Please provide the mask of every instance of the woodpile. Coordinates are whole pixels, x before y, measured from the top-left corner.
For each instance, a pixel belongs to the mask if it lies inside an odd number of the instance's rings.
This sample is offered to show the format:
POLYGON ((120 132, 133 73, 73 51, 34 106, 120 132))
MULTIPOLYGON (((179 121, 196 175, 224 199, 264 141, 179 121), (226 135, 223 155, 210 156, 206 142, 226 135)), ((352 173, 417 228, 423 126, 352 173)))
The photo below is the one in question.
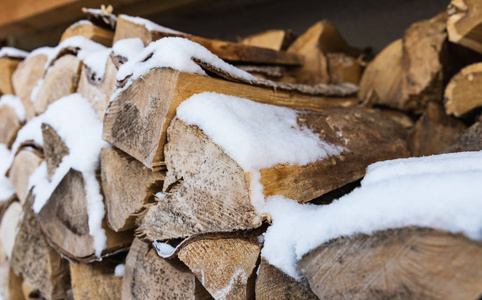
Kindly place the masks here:
MULTIPOLYGON (((112 14, 112 8, 84 9, 86 19, 67 27, 57 48, 41 48, 29 54, 13 48, 0 49, 0 298, 11 299, 377 299, 387 298, 472 299, 482 296, 482 250, 480 222, 464 223, 452 230, 437 213, 422 220, 406 215, 400 220, 379 212, 377 221, 361 223, 379 197, 388 205, 411 187, 398 191, 391 179, 398 178, 402 187, 410 174, 424 182, 423 174, 442 170, 409 157, 482 150, 481 99, 482 86, 481 63, 460 58, 460 49, 482 53, 482 35, 477 33, 482 22, 481 6, 475 1, 453 0, 446 13, 412 24, 400 39, 391 43, 367 64, 361 50, 351 47, 332 23, 323 19, 298 37, 288 30, 270 30, 242 38, 235 42, 209 39, 169 29, 142 18, 112 14), (384 187, 369 193, 373 199, 349 200, 376 186, 384 187), (319 214, 328 223, 319 228, 309 219, 319 214), (324 238, 309 240, 312 232, 324 238), (287 233, 283 240, 275 233, 279 231, 287 233), (292 257, 291 264, 282 257, 292 257)), ((445 167, 455 166, 457 172, 482 172, 479 167, 465 168, 466 154, 449 154, 445 167)))

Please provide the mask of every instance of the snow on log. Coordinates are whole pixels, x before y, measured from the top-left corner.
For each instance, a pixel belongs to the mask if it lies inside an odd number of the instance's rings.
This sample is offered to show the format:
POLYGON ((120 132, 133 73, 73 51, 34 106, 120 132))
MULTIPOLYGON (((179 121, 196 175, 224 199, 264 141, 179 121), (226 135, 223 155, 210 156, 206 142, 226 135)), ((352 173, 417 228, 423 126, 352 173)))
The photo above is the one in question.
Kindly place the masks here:
POLYGON ((69 26, 63 33, 61 37, 60 42, 74 36, 81 36, 107 47, 111 47, 114 35, 114 31, 112 29, 110 30, 100 26, 95 25, 91 22, 86 20, 81 20, 69 26))

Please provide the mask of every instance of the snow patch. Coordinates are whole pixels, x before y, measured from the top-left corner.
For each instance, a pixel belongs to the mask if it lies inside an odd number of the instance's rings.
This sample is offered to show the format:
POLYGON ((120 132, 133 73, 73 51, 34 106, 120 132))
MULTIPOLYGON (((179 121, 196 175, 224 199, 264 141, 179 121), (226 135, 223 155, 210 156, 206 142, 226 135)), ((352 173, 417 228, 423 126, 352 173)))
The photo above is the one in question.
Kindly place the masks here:
POLYGON ((0 58, 6 57, 15 58, 20 58, 22 59, 28 56, 29 53, 25 51, 11 47, 2 47, 0 50, 0 58))
POLYGON ((4 106, 7 106, 13 109, 18 118, 21 122, 25 121, 25 109, 23 104, 19 98, 14 95, 4 95, 0 97, 0 108, 4 106))
POLYGON ((139 38, 130 38, 128 39, 123 39, 118 41, 113 45, 112 50, 113 54, 117 56, 121 56, 129 60, 133 59, 136 56, 144 49, 144 45, 141 39, 139 38))
POLYGON ((139 25, 143 25, 148 31, 158 31, 171 34, 180 34, 185 35, 185 33, 168 28, 155 23, 149 20, 143 18, 130 16, 121 14, 120 17, 128 21, 139 25))
POLYGON ((166 243, 160 242, 156 240, 152 243, 157 252, 160 257, 166 258, 172 256, 173 253, 175 252, 176 248, 166 243))
POLYGON ((114 276, 119 277, 123 277, 125 269, 125 265, 124 264, 120 264, 115 267, 114 276))
POLYGON ((269 197, 264 212, 271 215, 273 222, 265 234, 265 240, 262 255, 270 263, 294 278, 301 276, 296 267, 296 261, 313 249, 329 240, 343 236, 351 236, 362 233, 371 234, 380 230, 416 226, 441 229, 454 233, 462 233, 473 240, 482 240, 482 219, 480 215, 482 206, 482 151, 438 155, 419 158, 400 159, 376 163, 368 167, 368 173, 358 189, 327 206, 318 206, 307 204, 299 204, 295 201, 278 196, 269 197))
POLYGON ((48 57, 54 50, 54 48, 52 47, 42 47, 38 48, 29 53, 26 59, 28 59, 34 56, 40 55, 44 55, 48 57))

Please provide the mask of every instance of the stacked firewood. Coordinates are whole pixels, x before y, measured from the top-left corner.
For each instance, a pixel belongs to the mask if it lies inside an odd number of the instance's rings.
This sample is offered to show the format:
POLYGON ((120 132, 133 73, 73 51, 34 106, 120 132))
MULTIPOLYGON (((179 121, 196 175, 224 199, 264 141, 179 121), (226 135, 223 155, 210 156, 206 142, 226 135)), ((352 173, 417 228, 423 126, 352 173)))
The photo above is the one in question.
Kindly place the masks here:
POLYGON ((390 44, 368 64, 363 52, 348 45, 334 26, 327 21, 318 22, 298 37, 285 30, 272 30, 231 42, 203 38, 169 29, 141 18, 112 14, 111 10, 85 9, 87 19, 69 26, 56 48, 41 48, 29 54, 13 49, 0 49, 0 163, 2 211, 0 225, 0 296, 10 299, 253 299, 381 298, 474 298, 482 294, 482 244, 461 235, 415 227, 384 230, 371 235, 344 236, 315 248, 298 262, 301 278, 290 276, 261 254, 264 234, 271 224, 271 214, 264 210, 265 199, 275 196, 324 206, 358 186, 369 165, 384 160, 453 152, 482 150, 480 110, 482 105, 481 88, 482 35, 476 34, 482 21, 478 4, 454 0, 447 12, 412 25, 401 39, 390 44), (313 155, 305 146, 307 139, 318 152, 313 155), (409 276, 405 265, 416 262, 409 276), (412 250, 431 246, 435 249, 412 250))

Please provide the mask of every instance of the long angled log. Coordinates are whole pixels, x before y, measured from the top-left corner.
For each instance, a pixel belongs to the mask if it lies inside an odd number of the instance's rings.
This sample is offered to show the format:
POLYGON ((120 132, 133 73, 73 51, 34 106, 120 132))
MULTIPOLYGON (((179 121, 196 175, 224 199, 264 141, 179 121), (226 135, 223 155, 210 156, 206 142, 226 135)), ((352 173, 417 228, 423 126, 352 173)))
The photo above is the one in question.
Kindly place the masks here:
POLYGON ((139 299, 194 299, 196 300, 213 299, 202 286, 196 278, 183 263, 176 259, 169 260, 159 257, 155 249, 137 238, 135 238, 133 243, 127 256, 122 284, 122 300, 139 299))
POLYGON ((34 172, 43 160, 43 153, 30 147, 24 147, 19 149, 7 173, 8 178, 14 187, 17 196, 20 202, 23 204, 25 203, 29 192, 28 187, 28 183, 30 175, 34 172))
POLYGON ((269 264, 265 259, 261 259, 260 265, 256 282, 256 299, 261 300, 277 299, 281 300, 300 299, 315 300, 319 299, 311 290, 308 283, 303 277, 301 281, 298 281, 284 273, 274 266, 269 264))
POLYGON ((459 117, 463 116, 477 108, 482 106, 482 101, 479 96, 482 91, 482 63, 475 63, 463 68, 461 71, 451 78, 445 89, 444 96, 446 113, 459 117))
POLYGON ((82 36, 88 39, 103 45, 107 47, 111 47, 114 35, 114 31, 95 25, 89 21, 84 20, 75 23, 71 25, 64 31, 62 35, 59 44, 66 39, 75 36, 82 36))
POLYGON ((77 57, 71 54, 67 54, 57 59, 52 66, 43 77, 43 82, 39 88, 36 97, 35 96, 33 107, 35 115, 39 115, 45 111, 48 105, 65 96, 75 93, 81 71, 82 63, 77 57))
POLYGON ((301 65, 303 62, 301 57, 295 54, 263 48, 246 45, 238 43, 209 39, 164 29, 158 25, 143 19, 120 15, 118 19, 113 44, 121 39, 130 38, 140 38, 146 46, 151 42, 166 37, 182 37, 202 45, 211 52, 223 59, 231 61, 267 64, 301 65))
POLYGON ((450 234, 443 231, 413 227, 391 230, 380 231, 372 235, 359 235, 349 238, 340 238, 320 246, 304 256, 298 263, 298 267, 309 282, 312 289, 320 299, 433 299, 476 299, 482 295, 482 245, 461 235, 450 234))
POLYGON ((26 120, 29 120, 35 116, 33 107, 33 103, 31 100, 31 94, 38 81, 44 76, 45 72, 45 64, 47 61, 47 55, 43 54, 38 54, 27 58, 19 64, 12 76, 12 83, 14 91, 16 95, 22 102, 24 106, 26 114, 26 120))
MULTIPOLYGON (((72 169, 70 169, 54 191, 49 199, 42 209, 37 215, 40 227, 51 245, 58 251, 73 261, 86 263, 94 261, 99 259, 95 255, 94 238, 89 234, 87 199, 84 179, 82 173, 72 169)), ((106 247, 102 252, 103 256, 111 255, 126 250, 132 241, 132 232, 115 233, 107 227, 104 219, 102 226, 105 232, 107 238, 106 247)))
POLYGON ((330 106, 350 106, 355 103, 354 98, 339 96, 313 96, 292 92, 286 92, 269 88, 256 87, 198 75, 187 73, 165 68, 157 68, 151 70, 118 95, 114 101, 110 102, 104 120, 103 139, 135 158, 151 169, 157 170, 164 168, 164 146, 167 140, 167 128, 174 117, 179 104, 194 94, 204 92, 213 92, 247 98, 257 102, 265 103, 301 109, 318 109, 330 106))
POLYGON ((448 37, 451 42, 464 46, 480 53, 482 53, 482 6, 480 2, 475 0, 452 0, 449 5, 447 11, 448 12, 447 29, 448 37))
POLYGON ((210 294, 216 299, 254 299, 254 275, 253 275, 261 249, 260 245, 256 239, 249 240, 233 237, 235 238, 200 239, 188 244, 181 249, 178 254, 178 258, 185 263, 210 294))
MULTIPOLYGON (((168 171, 163 189, 167 196, 148 206, 139 223, 138 231, 150 240, 161 240, 185 237, 198 233, 250 229, 259 225, 255 220, 256 213, 252 201, 254 196, 249 192, 256 187, 252 180, 252 174, 246 172, 216 144, 197 127, 188 125, 176 118, 168 130, 169 142, 166 146, 166 160, 168 171)), ((260 183, 263 188, 264 196, 279 195, 302 202, 306 202, 364 176, 365 169, 369 164, 377 161, 408 156, 404 130, 399 124, 387 118, 378 112, 361 108, 327 108, 320 112, 300 112, 298 123, 299 127, 307 127, 323 135, 323 140, 335 145, 342 145, 346 150, 339 155, 302 166, 298 165, 278 165, 274 167, 260 170, 260 183)))
POLYGON ((65 299, 67 290, 70 288, 70 280, 68 267, 68 263, 52 248, 48 244, 41 230, 35 214, 32 209, 34 197, 30 195, 25 206, 25 210, 15 241, 10 262, 12 268, 17 275, 22 277, 27 284, 39 290, 41 295, 48 299, 65 299))
POLYGON ((144 204, 152 200, 155 193, 162 191, 162 186, 165 176, 165 172, 158 171, 154 172, 146 167, 141 163, 119 150, 112 148, 105 148, 101 150, 101 174, 102 186, 104 191, 108 226, 117 232, 131 229, 135 227, 134 221, 143 208, 144 204))
POLYGON ((0 57, 0 95, 10 94, 14 94, 12 83, 12 76, 17 67, 21 61, 21 59, 6 57, 0 57))

